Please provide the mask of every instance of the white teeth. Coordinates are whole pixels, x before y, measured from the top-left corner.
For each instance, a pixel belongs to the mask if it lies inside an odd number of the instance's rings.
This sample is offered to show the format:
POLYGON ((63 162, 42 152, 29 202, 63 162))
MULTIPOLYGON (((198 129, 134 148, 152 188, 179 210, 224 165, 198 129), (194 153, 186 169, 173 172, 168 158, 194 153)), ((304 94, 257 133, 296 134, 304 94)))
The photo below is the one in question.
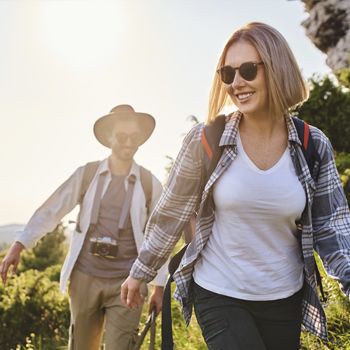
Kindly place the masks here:
POLYGON ((241 100, 245 99, 251 96, 252 95, 254 94, 251 92, 250 93, 238 94, 237 93, 237 97, 240 101, 241 100))

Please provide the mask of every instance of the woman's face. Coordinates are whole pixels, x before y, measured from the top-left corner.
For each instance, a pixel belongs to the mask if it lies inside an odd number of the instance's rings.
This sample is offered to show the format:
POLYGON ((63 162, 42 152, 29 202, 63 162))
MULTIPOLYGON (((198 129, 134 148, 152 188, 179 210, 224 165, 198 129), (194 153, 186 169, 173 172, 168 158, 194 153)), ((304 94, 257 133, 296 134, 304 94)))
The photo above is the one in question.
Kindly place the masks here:
MULTIPOLYGON (((247 116, 257 117, 268 114, 268 98, 264 66, 263 64, 258 64, 256 77, 252 80, 245 80, 237 68, 233 82, 230 84, 225 84, 228 92, 233 102, 242 113, 247 116)), ((252 62, 257 63, 262 61, 256 49, 248 41, 239 41, 235 43, 228 49, 224 65, 236 68, 241 66, 244 62, 252 62)))

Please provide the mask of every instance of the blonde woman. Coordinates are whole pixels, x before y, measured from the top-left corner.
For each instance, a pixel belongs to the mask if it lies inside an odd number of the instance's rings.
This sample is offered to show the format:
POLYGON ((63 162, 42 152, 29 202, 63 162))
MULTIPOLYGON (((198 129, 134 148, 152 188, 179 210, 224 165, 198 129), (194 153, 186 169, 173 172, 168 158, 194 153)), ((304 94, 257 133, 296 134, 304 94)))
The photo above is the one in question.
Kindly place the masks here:
POLYGON ((331 144, 324 134, 315 127, 311 127, 311 135, 321 161, 316 163, 314 171, 319 173, 316 183, 309 171, 295 126, 288 111, 308 98, 308 92, 295 59, 285 39, 277 30, 267 24, 250 23, 234 32, 226 44, 219 60, 210 97, 208 123, 215 119, 230 98, 238 109, 226 124, 220 143, 223 148, 222 158, 204 187, 200 180, 203 167, 203 148, 200 140, 204 124, 197 125, 187 135, 173 168, 167 185, 149 222, 143 246, 126 282, 122 286, 121 298, 131 309, 140 303, 139 287, 142 281, 150 281, 167 258, 180 237, 182 229, 194 212, 198 212, 195 237, 186 252, 174 277, 177 286, 175 297, 182 303, 185 320, 189 322, 193 306, 205 340, 209 349, 252 350, 296 350, 299 346, 301 325, 321 338, 327 338, 325 315, 317 295, 313 249, 317 250, 328 272, 340 281, 343 291, 350 296, 350 221, 349 210, 334 162, 331 144))

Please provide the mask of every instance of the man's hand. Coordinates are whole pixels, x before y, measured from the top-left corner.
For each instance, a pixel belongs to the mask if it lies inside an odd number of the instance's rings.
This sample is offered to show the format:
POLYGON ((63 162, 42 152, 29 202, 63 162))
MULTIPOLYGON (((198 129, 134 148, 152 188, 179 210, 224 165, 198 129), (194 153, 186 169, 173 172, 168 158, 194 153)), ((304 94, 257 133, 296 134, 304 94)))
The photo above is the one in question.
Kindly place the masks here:
POLYGON ((15 242, 10 248, 3 260, 0 266, 0 270, 1 278, 4 284, 6 284, 7 278, 7 274, 10 267, 12 264, 12 274, 13 276, 16 272, 18 263, 20 259, 20 255, 24 247, 20 242, 15 242))
POLYGON ((154 290, 150 298, 149 305, 149 313, 151 313, 154 308, 157 316, 158 315, 162 309, 163 300, 163 296, 164 288, 161 286, 156 286, 155 285, 154 290))
POLYGON ((140 288, 142 281, 143 280, 139 280, 132 278, 134 277, 129 276, 124 282, 121 287, 121 300, 123 304, 129 308, 135 308, 142 305, 143 304, 144 296, 142 296, 140 292, 140 288))

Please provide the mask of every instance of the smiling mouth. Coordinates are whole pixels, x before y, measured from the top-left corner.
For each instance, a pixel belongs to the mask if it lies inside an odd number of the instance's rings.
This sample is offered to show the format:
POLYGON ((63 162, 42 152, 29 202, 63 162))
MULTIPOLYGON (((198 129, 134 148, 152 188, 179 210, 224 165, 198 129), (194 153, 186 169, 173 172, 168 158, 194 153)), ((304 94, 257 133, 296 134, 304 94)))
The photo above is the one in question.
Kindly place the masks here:
POLYGON ((240 93, 235 95, 239 101, 243 101, 248 99, 248 98, 254 94, 254 92, 250 92, 248 93, 240 93))

